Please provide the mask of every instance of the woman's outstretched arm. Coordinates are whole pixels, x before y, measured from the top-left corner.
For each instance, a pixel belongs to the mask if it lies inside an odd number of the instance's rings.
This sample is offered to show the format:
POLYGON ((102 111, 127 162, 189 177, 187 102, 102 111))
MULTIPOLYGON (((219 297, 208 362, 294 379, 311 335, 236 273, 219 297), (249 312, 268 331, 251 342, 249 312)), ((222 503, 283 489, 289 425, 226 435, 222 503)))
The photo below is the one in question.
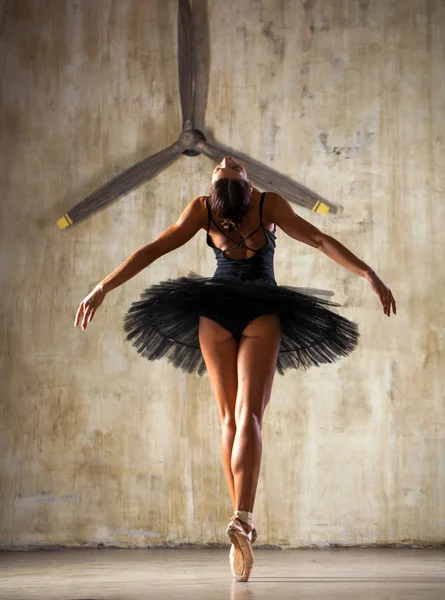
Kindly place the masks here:
POLYGON ((107 293, 123 284, 162 256, 182 246, 192 238, 206 222, 206 214, 201 198, 197 198, 189 203, 175 223, 161 234, 152 242, 142 247, 129 256, 119 267, 103 279, 81 303, 77 312, 74 323, 75 328, 80 325, 84 330, 92 319, 97 309, 102 303, 107 293))
POLYGON ((387 316, 391 316, 391 309, 396 315, 396 305, 395 300, 389 288, 382 282, 373 269, 356 256, 336 239, 323 233, 317 228, 296 214, 289 203, 281 195, 273 193, 267 206, 270 221, 276 223, 286 234, 295 239, 318 249, 340 265, 354 273, 366 279, 373 290, 379 297, 383 307, 384 312, 387 316))

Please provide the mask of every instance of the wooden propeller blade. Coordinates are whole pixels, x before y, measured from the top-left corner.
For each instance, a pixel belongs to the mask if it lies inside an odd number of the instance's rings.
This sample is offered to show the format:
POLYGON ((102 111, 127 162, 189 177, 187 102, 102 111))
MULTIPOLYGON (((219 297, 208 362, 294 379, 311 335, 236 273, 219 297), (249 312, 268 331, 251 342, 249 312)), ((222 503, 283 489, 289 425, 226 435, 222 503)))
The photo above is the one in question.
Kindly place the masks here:
POLYGON ((280 194, 289 201, 321 214, 333 213, 337 212, 338 207, 328 201, 302 184, 298 183, 274 170, 243 154, 221 146, 217 146, 207 142, 199 142, 198 147, 200 152, 219 163, 226 156, 231 156, 241 162, 245 167, 249 177, 255 185, 257 185, 264 190, 272 190, 280 194))
POLYGON ((178 63, 179 85, 180 96, 183 124, 183 129, 190 130, 194 129, 194 89, 195 63, 192 20, 189 0, 179 0, 178 7, 178 63))
POLYGON ((193 35, 194 59, 194 109, 193 116, 194 128, 201 131, 205 130, 205 115, 206 111, 209 85, 210 63, 209 19, 207 8, 207 0, 201 0, 193 3, 192 19, 193 35))
POLYGON ((176 141, 175 143, 161 151, 137 163, 120 174, 91 194, 75 206, 56 222, 59 228, 63 229, 83 219, 104 206, 150 179, 162 169, 172 162, 183 150, 176 141))

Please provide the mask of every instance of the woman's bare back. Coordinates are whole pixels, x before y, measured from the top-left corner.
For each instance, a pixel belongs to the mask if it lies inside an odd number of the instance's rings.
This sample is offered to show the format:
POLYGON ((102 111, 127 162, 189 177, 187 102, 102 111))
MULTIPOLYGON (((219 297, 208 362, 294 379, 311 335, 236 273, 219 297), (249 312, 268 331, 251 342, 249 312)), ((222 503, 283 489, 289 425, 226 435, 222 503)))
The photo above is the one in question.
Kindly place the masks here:
MULTIPOLYGON (((259 250, 268 243, 267 237, 260 223, 260 205, 261 193, 255 187, 252 192, 252 200, 249 208, 241 223, 240 231, 225 231, 222 225, 222 221, 212 211, 212 220, 209 232, 213 245, 223 251, 237 243, 245 241, 245 245, 255 250, 259 250)), ((249 259, 255 254, 253 252, 242 246, 228 251, 226 257, 233 259, 249 259)), ((275 225, 266 219, 266 212, 263 207, 262 225, 271 232, 275 225)), ((206 198, 201 199, 205 207, 206 198)), ((207 231, 207 222, 205 228, 207 231)))

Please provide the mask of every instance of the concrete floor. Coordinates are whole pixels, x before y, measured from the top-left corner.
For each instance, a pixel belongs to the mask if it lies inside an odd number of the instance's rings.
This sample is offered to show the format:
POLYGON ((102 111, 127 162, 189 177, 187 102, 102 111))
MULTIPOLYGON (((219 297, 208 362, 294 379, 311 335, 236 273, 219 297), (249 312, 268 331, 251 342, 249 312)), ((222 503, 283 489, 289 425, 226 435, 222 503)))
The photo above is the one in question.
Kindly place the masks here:
POLYGON ((303 600, 311 598, 324 599, 396 600, 400 599, 445 600, 445 550, 367 549, 308 550, 256 550, 256 562, 251 580, 246 584, 232 582, 228 564, 228 550, 219 549, 91 550, 80 549, 55 551, 0 553, 0 599, 113 600, 181 599, 248 600, 297 598, 303 600))

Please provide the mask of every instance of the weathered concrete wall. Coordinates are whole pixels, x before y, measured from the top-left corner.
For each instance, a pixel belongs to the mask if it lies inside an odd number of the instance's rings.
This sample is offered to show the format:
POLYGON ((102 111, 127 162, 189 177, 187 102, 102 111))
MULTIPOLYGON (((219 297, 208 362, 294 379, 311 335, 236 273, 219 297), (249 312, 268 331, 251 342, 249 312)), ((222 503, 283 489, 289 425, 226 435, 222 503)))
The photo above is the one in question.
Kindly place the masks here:
MULTIPOLYGON (((194 270, 210 276, 215 262, 201 234, 182 249, 163 258, 109 297, 86 333, 71 327, 79 301, 132 251, 157 236, 195 195, 207 192, 212 163, 204 157, 183 158, 146 185, 75 227, 59 232, 54 221, 113 174, 175 141, 180 130, 176 43, 176 1, 7 0, 1 4, 1 336, 1 545, 85 544, 147 545, 166 542, 225 542, 224 527, 231 513, 219 456, 217 412, 208 379, 183 375, 164 362, 147 363, 124 340, 121 321, 127 307, 145 285, 194 270)), ((345 315, 361 325, 361 346, 351 357, 336 365, 276 378, 264 429, 264 461, 255 513, 261 542, 288 545, 445 541, 445 411, 443 395, 444 275, 443 271, 445 100, 445 5, 441 0, 231 1, 209 1, 211 65, 207 126, 217 141, 241 150, 308 185, 344 208, 342 214, 322 217, 297 208, 299 214, 336 237, 371 264, 392 289, 398 301, 398 317, 386 319, 368 285, 315 251, 279 233, 276 269, 278 282, 333 289, 345 315)))

